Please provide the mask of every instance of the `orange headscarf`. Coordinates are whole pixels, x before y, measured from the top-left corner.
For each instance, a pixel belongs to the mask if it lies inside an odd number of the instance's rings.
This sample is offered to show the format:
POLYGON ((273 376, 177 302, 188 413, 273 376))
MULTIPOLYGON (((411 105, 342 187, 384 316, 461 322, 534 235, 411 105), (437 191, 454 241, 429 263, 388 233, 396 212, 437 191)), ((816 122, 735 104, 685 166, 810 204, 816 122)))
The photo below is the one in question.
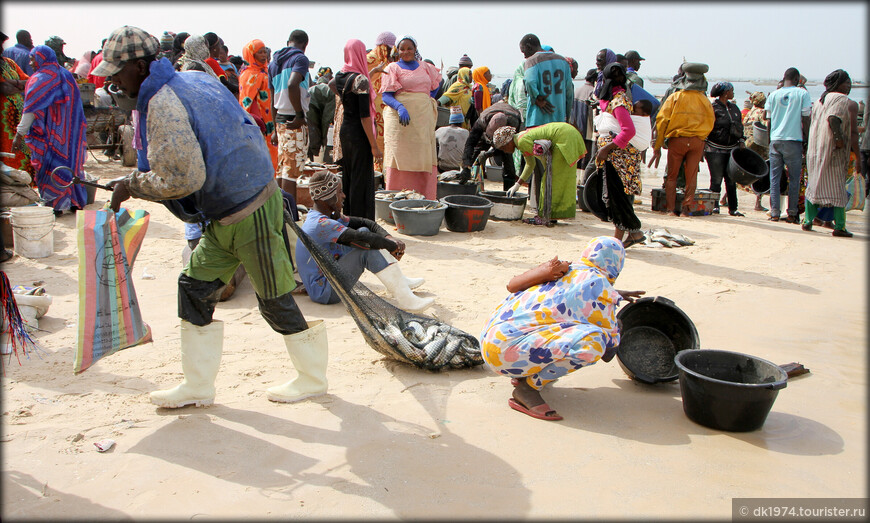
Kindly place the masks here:
POLYGON ((267 135, 271 134, 274 128, 273 118, 271 112, 271 97, 268 82, 267 64, 256 60, 254 54, 266 46, 263 41, 256 39, 245 45, 242 51, 242 57, 249 64, 239 76, 239 101, 243 108, 250 113, 259 116, 266 126, 267 135))
POLYGON ((491 95, 485 75, 489 70, 489 68, 485 66, 480 66, 482 67, 475 68, 472 72, 473 81, 481 86, 483 95, 482 105, 481 110, 488 108, 491 104, 491 95))

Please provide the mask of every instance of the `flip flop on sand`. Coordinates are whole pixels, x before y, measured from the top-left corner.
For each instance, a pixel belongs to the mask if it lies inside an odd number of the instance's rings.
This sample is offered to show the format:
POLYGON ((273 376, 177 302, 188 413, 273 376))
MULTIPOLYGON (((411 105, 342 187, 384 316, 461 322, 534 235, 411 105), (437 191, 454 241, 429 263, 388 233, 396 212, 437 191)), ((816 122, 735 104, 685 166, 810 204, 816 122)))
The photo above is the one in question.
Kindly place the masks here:
POLYGON ((531 408, 526 407, 513 398, 509 398, 509 406, 513 409, 538 419, 553 421, 563 420, 563 417, 559 415, 546 403, 541 404, 531 408))
POLYGON ((646 236, 644 235, 639 236, 641 237, 636 238, 632 238, 630 237, 623 242, 623 245, 625 249, 629 248, 633 245, 644 242, 646 240, 646 236))

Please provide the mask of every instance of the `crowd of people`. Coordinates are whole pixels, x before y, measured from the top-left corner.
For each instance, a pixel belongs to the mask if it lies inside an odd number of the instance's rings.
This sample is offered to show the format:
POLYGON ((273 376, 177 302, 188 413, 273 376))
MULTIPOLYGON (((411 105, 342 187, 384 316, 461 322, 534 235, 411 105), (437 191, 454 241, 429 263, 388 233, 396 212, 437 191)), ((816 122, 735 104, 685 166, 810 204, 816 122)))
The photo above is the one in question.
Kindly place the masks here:
POLYGON ((387 190, 413 190, 434 201, 440 171, 458 170, 461 184, 471 181, 473 163, 489 156, 503 165, 505 191, 511 196, 528 184, 535 215, 525 223, 549 227, 576 214, 578 169, 601 172, 607 218, 614 226, 613 236, 592 239, 575 264, 554 259, 510 281, 508 296, 481 334, 483 357, 493 370, 514 378, 511 408, 545 420, 562 419, 542 400, 540 389, 571 371, 610 357, 620 335, 614 312, 621 301, 631 301, 643 291, 616 291, 612 286, 623 265, 625 249, 645 240, 633 198, 641 193, 640 168, 650 147, 649 165, 657 165, 666 148, 665 212, 674 216, 691 214, 700 161, 710 169, 710 190, 719 194, 723 181, 729 214, 738 217, 736 183, 729 176, 727 164, 734 149, 747 148, 770 160, 770 220, 831 227, 835 236, 852 236, 845 228, 846 179, 851 153, 868 176, 867 107, 860 128, 849 75, 839 68, 825 78, 825 94, 811 101, 798 70, 790 67, 773 93, 753 93, 745 115, 734 105, 734 84, 719 81, 708 91, 706 64, 684 62, 661 101, 645 90, 639 72, 643 58, 635 49, 622 54, 601 48, 579 87, 573 87, 580 65, 528 34, 518 40, 522 61, 503 86, 492 85, 492 72, 465 55, 443 72, 426 58, 414 37, 382 32, 369 47, 358 38, 346 41, 342 68, 320 67, 312 80, 306 31, 292 30, 285 46, 273 52, 262 39, 252 39, 234 56, 218 34, 163 33, 160 39, 137 27, 123 26, 104 38, 99 52, 85 52, 79 61, 66 57, 59 36, 35 47, 27 30, 17 32, 17 44, 4 50, 2 66, 3 150, 16 152, 5 164, 32 174, 42 198, 59 212, 84 208, 85 193, 70 177, 81 177, 86 149, 85 122, 78 84, 110 85, 137 102, 133 117, 138 164, 133 174, 111 182, 114 210, 130 197, 162 202, 191 229, 198 240, 178 282, 183 382, 173 389, 151 393, 152 402, 166 408, 213 403, 221 353, 222 323, 212 319, 216 301, 242 264, 250 277, 265 321, 283 337, 298 378, 269 389, 269 399, 288 403, 326 392, 327 340, 322 321, 306 321, 291 294, 300 282, 314 302, 335 303, 339 299, 300 241, 293 252, 284 225, 285 207, 296 207, 297 183, 308 163, 332 146, 331 157, 341 168, 340 177, 325 170, 312 176, 308 187, 313 203, 302 229, 329 251, 345 271, 358 278, 366 268, 377 275, 403 309, 422 311, 434 302, 411 292, 423 280, 406 278, 397 267, 406 246, 374 222, 375 171, 382 172, 387 190), (787 172, 789 205, 781 219, 780 184, 787 172), (449 111, 448 124, 436 131, 440 106, 449 111), (755 124, 769 130, 769 143, 762 143, 755 124), (683 180, 681 209, 676 205, 679 180, 683 180), (293 254, 302 282, 294 279, 293 254), (276 178, 290 180, 279 188, 276 178))

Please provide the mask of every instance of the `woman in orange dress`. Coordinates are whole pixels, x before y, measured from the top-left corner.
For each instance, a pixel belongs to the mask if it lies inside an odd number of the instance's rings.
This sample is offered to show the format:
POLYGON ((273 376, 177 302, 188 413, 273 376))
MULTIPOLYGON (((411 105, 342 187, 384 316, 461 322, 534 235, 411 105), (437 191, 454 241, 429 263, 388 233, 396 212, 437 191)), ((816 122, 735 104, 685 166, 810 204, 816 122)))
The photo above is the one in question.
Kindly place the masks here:
POLYGON ((273 167, 277 170, 277 161, 278 153, 277 148, 270 139, 274 129, 273 116, 271 112, 271 93, 269 89, 267 67, 268 50, 262 40, 256 39, 245 45, 242 51, 242 57, 249 64, 241 73, 239 77, 239 101, 243 108, 255 117, 260 119, 266 128, 264 138, 271 156, 273 167))
MULTIPOLYGON (((375 41, 375 46, 367 55, 367 64, 371 81, 372 92, 377 94, 374 103, 375 112, 372 116, 376 129, 376 141, 380 150, 384 151, 384 125, 383 112, 385 107, 380 90, 384 68, 390 63, 391 52, 396 42, 396 35, 388 31, 380 34, 375 41)), ((374 167, 375 171, 383 172, 383 158, 374 158, 374 167)))

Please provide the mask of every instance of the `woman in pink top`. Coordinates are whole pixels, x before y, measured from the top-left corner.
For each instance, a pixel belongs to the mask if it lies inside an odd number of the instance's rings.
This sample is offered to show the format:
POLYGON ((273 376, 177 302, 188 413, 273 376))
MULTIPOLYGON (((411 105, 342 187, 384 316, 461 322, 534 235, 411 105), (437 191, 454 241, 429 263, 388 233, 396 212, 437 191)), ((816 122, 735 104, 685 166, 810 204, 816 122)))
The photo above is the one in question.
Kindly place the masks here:
POLYGON ((598 152, 595 159, 597 168, 602 171, 607 197, 608 218, 615 224, 614 237, 622 242, 625 248, 645 240, 641 227, 641 223, 633 210, 632 195, 640 192, 640 176, 641 152, 629 143, 636 131, 630 115, 632 108, 630 93, 627 89, 626 69, 621 64, 615 62, 606 66, 603 71, 604 80, 600 94, 600 111, 612 114, 620 124, 620 132, 615 135, 611 133, 602 133, 598 138, 598 152), (629 237, 623 241, 626 232, 629 237))
POLYGON ((399 60, 386 66, 382 79, 381 91, 383 101, 387 106, 384 110, 384 166, 385 182, 387 190, 400 190, 411 189, 422 194, 428 199, 435 200, 437 196, 437 159, 435 133, 437 106, 434 97, 439 87, 441 79, 440 72, 432 65, 419 59, 416 42, 411 36, 404 36, 398 43, 399 60))

